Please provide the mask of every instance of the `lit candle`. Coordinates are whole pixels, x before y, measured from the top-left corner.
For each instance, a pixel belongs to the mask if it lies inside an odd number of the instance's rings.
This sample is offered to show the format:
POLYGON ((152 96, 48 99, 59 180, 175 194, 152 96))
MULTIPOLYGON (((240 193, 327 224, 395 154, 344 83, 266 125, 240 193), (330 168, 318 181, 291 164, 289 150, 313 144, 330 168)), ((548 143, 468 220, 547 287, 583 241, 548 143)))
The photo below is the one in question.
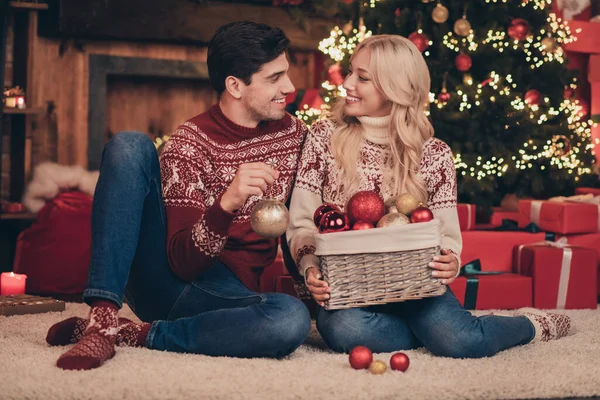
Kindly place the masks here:
POLYGON ((23 274, 15 274, 12 272, 3 272, 0 277, 0 295, 3 296, 23 294, 25 293, 25 287, 27 276, 23 274))

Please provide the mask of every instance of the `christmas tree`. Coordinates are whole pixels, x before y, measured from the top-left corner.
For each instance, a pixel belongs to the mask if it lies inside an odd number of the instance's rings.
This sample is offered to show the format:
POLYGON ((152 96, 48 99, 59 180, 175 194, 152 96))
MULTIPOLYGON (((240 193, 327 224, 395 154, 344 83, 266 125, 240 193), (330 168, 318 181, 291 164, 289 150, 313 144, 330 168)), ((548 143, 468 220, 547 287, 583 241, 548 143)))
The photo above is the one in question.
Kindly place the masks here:
POLYGON ((575 98, 577 72, 567 68, 568 63, 562 45, 576 39, 569 27, 551 12, 549 0, 474 0, 470 1, 386 0, 365 2, 346 0, 336 5, 341 27, 334 27, 330 36, 320 43, 319 49, 330 57, 327 78, 322 87, 323 104, 314 108, 301 107, 296 114, 310 125, 328 110, 336 97, 343 94, 343 76, 351 54, 357 43, 372 34, 397 34, 410 38, 426 58, 431 76, 429 115, 437 137, 449 144, 453 150, 458 179, 459 201, 486 206, 497 205, 505 194, 514 193, 521 197, 547 198, 551 196, 572 194, 575 187, 596 182, 591 136, 591 124, 586 103, 575 98))

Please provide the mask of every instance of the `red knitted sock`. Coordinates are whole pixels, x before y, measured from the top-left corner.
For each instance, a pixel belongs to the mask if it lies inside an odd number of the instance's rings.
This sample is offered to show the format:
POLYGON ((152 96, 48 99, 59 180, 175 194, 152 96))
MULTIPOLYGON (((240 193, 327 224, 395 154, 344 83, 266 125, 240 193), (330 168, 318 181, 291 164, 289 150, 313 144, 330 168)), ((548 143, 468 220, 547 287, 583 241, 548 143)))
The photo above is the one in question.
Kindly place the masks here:
POLYGON ((113 357, 115 353, 114 345, 115 345, 118 323, 118 306, 110 301, 100 300, 93 302, 90 312, 90 320, 80 340, 75 346, 65 353, 58 359, 57 364, 59 368, 71 370, 86 370, 99 367, 105 361, 113 357))
POLYGON ((144 347, 146 344, 146 338, 151 327, 151 323, 143 323, 139 324, 132 322, 121 326, 120 325, 117 335, 116 344, 121 347, 144 347))
MULTIPOLYGON (((78 317, 71 317, 55 324, 49 329, 46 338, 47 343, 52 346, 62 346, 77 343, 81 339, 89 321, 86 319, 78 317)), ((118 318, 118 324, 119 326, 127 324, 133 321, 126 318, 118 318)))

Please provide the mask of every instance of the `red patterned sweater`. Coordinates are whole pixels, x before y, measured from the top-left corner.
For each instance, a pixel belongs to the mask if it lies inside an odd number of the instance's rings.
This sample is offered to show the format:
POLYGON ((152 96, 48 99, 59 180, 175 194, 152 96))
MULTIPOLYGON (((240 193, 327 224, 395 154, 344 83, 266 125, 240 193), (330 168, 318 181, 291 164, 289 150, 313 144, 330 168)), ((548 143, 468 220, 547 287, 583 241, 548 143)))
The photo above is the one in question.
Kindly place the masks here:
MULTIPOLYGON (((313 213, 323 202, 337 205, 343 210, 348 199, 340 194, 340 172, 329 145, 330 139, 336 125, 330 120, 322 120, 313 125, 305 143, 290 206, 290 225, 286 234, 291 253, 295 258, 301 276, 309 266, 318 266, 318 260, 314 254, 315 250, 314 236, 318 231, 313 221, 313 213)), ((424 142, 419 175, 425 181, 428 192, 428 206, 441 223, 442 247, 452 250, 457 256, 459 266, 462 241, 456 208, 457 202, 457 187, 455 167, 451 151, 448 145, 435 137, 424 142)), ((385 117, 360 117, 365 139, 362 146, 358 169, 360 184, 357 190, 373 190, 380 193, 385 200, 393 196, 392 188, 382 185, 383 169, 390 152, 388 143, 390 116, 385 117)))
POLYGON ((257 128, 248 128, 237 125, 224 116, 219 106, 215 105, 210 110, 191 119, 177 129, 166 144, 160 156, 163 193, 167 223, 167 253, 171 269, 184 280, 194 280, 218 260, 224 263, 251 290, 258 290, 258 281, 263 268, 271 264, 276 256, 277 240, 261 238, 251 228, 249 220, 251 211, 259 198, 253 195, 235 215, 220 208, 220 198, 233 179, 239 166, 244 163, 265 162, 280 172, 279 178, 269 187, 267 195, 286 203, 291 191, 300 156, 301 147, 307 132, 306 125, 288 114, 282 120, 260 123, 257 128))

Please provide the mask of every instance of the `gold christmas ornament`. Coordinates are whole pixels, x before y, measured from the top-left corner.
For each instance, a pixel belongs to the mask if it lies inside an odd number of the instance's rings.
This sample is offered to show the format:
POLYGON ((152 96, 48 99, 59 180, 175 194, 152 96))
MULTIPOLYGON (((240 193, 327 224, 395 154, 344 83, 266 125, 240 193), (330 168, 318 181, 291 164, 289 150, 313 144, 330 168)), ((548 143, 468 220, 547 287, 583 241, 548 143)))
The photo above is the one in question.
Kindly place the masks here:
POLYGON ((386 363, 380 360, 375 360, 370 364, 369 368, 370 372, 374 374, 383 374, 386 372, 387 368, 386 363))
POLYGON ((552 53, 556 51, 558 47, 556 40, 550 37, 545 37, 547 38, 542 39, 541 43, 542 45, 542 50, 546 53, 552 53))
POLYGON ((408 215, 418 207, 424 205, 420 201, 410 194, 408 193, 403 193, 395 198, 395 202, 398 212, 403 214, 408 215))
POLYGON ((267 198, 258 202, 253 209, 250 218, 251 228, 259 235, 263 237, 272 239, 280 236, 286 231, 289 224, 289 212, 286 206, 281 202, 272 198, 267 198))
POLYGON ((457 35, 465 37, 468 36, 471 30, 471 25, 468 20, 464 17, 455 22, 454 27, 454 31, 457 35))
POLYGON ((440 24, 445 22, 448 20, 449 12, 447 8, 440 3, 438 3, 432 12, 432 18, 436 23, 440 23, 440 24))
POLYGON ((376 226, 378 228, 393 226, 409 224, 410 222, 409 218, 405 215, 401 213, 397 212, 393 212, 385 215, 379 220, 376 226))
POLYGON ((396 207, 395 203, 396 199, 393 197, 389 198, 384 202, 386 208, 386 212, 389 213, 398 213, 398 209, 396 207))

